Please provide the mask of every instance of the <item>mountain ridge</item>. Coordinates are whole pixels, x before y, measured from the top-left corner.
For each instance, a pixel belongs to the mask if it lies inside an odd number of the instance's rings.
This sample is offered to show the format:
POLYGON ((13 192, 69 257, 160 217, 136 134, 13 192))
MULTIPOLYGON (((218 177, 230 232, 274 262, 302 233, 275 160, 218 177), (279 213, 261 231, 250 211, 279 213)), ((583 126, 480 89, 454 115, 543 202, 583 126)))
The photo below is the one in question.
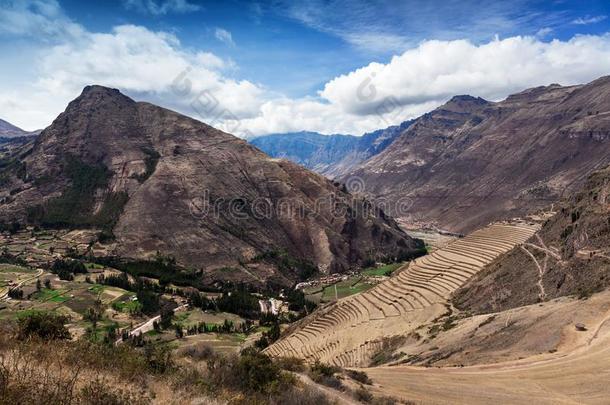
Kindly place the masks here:
POLYGON ((292 283, 299 276, 286 270, 284 275, 275 265, 264 260, 269 255, 285 254, 297 261, 309 261, 322 272, 340 272, 358 266, 366 260, 412 253, 423 245, 405 234, 391 218, 365 200, 352 196, 338 185, 293 163, 272 159, 245 141, 193 119, 148 103, 136 102, 116 90, 98 86, 87 86, 37 139, 32 146, 24 146, 0 174, 6 179, 0 190, 0 219, 6 221, 17 220, 52 227, 95 227, 114 234, 117 240, 106 246, 95 245, 100 252, 136 259, 152 260, 160 254, 174 255, 180 264, 200 270, 209 281, 222 280, 257 282, 272 279, 282 284, 292 283), (287 201, 289 210, 285 213, 280 210, 287 201), (272 209, 270 215, 263 209, 272 209))
POLYGON ((410 125, 412 121, 406 121, 401 124, 363 134, 362 136, 346 135, 339 134, 327 135, 306 131, 265 135, 251 139, 250 143, 254 145, 272 157, 285 158, 331 178, 338 177, 347 173, 369 158, 381 152, 403 131, 410 125))
POLYGON ((419 118, 384 150, 366 161, 358 168, 338 179, 344 181, 352 177, 360 178, 369 194, 392 201, 407 197, 414 201, 408 213, 389 212, 408 224, 424 224, 459 232, 468 232, 493 220, 521 216, 531 210, 536 210, 559 200, 569 192, 575 191, 584 181, 589 173, 610 163, 610 77, 603 77, 585 85, 567 86, 551 85, 528 89, 510 96, 499 102, 489 102, 479 98, 459 96, 419 118))

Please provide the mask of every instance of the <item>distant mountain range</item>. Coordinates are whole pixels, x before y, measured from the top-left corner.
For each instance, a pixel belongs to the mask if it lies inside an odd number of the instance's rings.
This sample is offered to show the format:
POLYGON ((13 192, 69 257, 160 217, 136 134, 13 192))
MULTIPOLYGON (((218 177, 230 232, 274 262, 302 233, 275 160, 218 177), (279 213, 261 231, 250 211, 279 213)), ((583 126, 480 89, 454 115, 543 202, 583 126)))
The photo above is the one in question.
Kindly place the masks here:
POLYGON ((136 102, 116 90, 98 86, 88 86, 35 140, 14 150, 0 160, 0 221, 26 223, 43 227, 99 229, 104 236, 92 248, 95 255, 110 255, 133 260, 154 260, 160 255, 172 255, 181 266, 201 272, 202 279, 210 283, 227 282, 259 284, 269 281, 287 286, 315 271, 340 272, 359 267, 365 262, 414 253, 423 248, 423 243, 406 235, 392 219, 363 199, 351 195, 342 186, 291 162, 272 159, 243 140, 182 115, 148 103, 136 102))
POLYGON ((494 220, 518 216, 550 205, 580 187, 591 172, 610 164, 610 77, 603 77, 588 84, 564 87, 557 84, 529 89, 510 96, 505 101, 493 102, 469 96, 456 96, 447 103, 417 119, 387 147, 338 180, 344 181, 353 176, 360 178, 367 193, 391 202, 390 214, 406 223, 432 225, 457 232, 468 232, 494 220))
POLYGON ((40 130, 28 132, 21 129, 15 126, 4 120, 0 119, 0 138, 11 138, 29 136, 37 135, 42 131, 40 130))
POLYGON ((259 137, 249 140, 252 144, 271 156, 277 158, 285 158, 331 178, 337 177, 348 173, 366 160, 384 150, 402 132, 409 127, 412 121, 406 121, 399 125, 379 130, 359 136, 337 134, 333 135, 325 135, 314 132, 304 132, 272 134, 259 137))

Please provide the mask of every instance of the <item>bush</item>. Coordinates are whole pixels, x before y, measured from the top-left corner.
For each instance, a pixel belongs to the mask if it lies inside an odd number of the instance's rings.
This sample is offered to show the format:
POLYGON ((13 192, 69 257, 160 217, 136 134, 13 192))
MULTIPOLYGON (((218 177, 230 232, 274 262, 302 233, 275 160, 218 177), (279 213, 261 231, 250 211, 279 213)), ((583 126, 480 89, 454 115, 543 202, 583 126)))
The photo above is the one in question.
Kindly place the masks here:
POLYGON ((198 361, 206 360, 212 357, 214 353, 211 347, 206 344, 202 342, 200 342, 193 345, 185 347, 181 352, 182 355, 186 356, 198 361))
POLYGON ((61 259, 56 259, 53 263, 50 269, 51 272, 58 275, 61 280, 65 280, 70 281, 74 279, 74 274, 86 274, 87 270, 84 264, 78 260, 68 259, 67 260, 61 259))
POLYGON ((276 363, 281 369, 294 372, 304 372, 306 369, 304 362, 302 359, 295 357, 280 357, 275 360, 276 363))
POLYGON ((346 372, 348 376, 354 380, 367 385, 372 385, 372 381, 365 372, 354 370, 347 370, 346 372))
POLYGON ((141 393, 126 389, 121 388, 107 382, 99 378, 96 378, 81 389, 80 398, 83 404, 98 405, 143 405, 151 403, 151 399, 141 393))
POLYGON ((13 288, 8 291, 8 296, 9 298, 18 300, 23 299, 24 293, 22 292, 24 291, 19 288, 13 288))
POLYGON ((368 390, 361 386, 354 392, 354 396, 358 401, 366 403, 370 403, 373 399, 373 396, 368 390))
POLYGON ((35 312, 19 320, 19 328, 18 335, 21 340, 23 340, 34 337, 38 337, 46 340, 65 339, 70 339, 71 336, 65 325, 69 320, 67 317, 49 312, 35 312))
POLYGON ((207 364, 211 380, 213 385, 227 388, 253 394, 260 393, 269 394, 281 391, 282 387, 286 387, 291 385, 295 382, 288 376, 283 374, 278 366, 266 355, 251 348, 243 350, 239 357, 235 356, 221 356, 215 355, 207 360, 207 364))
POLYGON ((144 356, 149 368, 153 373, 158 374, 162 374, 174 367, 171 348, 166 345, 162 345, 146 344, 144 350, 144 356))
POLYGON ((310 368, 309 372, 309 376, 314 382, 331 387, 332 388, 338 389, 342 388, 342 384, 340 380, 334 375, 342 370, 337 367, 324 364, 317 361, 310 368))

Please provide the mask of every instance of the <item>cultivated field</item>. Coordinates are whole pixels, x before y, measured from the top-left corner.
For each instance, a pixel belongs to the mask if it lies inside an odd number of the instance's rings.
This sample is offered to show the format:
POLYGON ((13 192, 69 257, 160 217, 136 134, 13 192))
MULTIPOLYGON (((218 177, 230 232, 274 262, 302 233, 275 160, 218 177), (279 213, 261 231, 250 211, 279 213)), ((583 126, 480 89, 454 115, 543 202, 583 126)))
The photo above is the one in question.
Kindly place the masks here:
POLYGON ((312 361, 316 360, 344 367, 367 366, 373 354, 383 348, 391 337, 407 334, 441 316, 446 313, 446 303, 451 293, 461 286, 471 277, 500 255, 529 239, 539 227, 535 224, 520 222, 511 224, 499 223, 490 225, 410 263, 399 271, 396 275, 363 293, 340 300, 315 313, 296 330, 267 349, 266 353, 273 356, 293 356, 312 361))

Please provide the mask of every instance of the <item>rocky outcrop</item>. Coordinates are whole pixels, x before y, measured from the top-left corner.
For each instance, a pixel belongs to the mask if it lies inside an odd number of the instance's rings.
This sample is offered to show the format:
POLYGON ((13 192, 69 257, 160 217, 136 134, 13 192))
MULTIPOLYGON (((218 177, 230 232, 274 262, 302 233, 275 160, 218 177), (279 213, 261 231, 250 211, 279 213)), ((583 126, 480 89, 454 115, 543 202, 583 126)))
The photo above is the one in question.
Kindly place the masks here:
POLYGON ((368 193, 392 201, 408 198, 411 202, 406 210, 389 212, 405 222, 431 224, 449 230, 466 233, 493 220, 514 217, 548 205, 577 190, 583 183, 589 173, 610 163, 610 77, 605 77, 585 85, 564 87, 555 85, 530 89, 511 96, 500 102, 490 102, 470 96, 457 96, 441 107, 419 118, 388 147, 348 175, 343 176, 342 181, 355 176, 361 178, 368 193))
POLYGON ((16 156, 4 169, 3 176, 8 179, 0 189, 0 220, 16 219, 53 227, 92 227, 115 233, 115 255, 146 260, 160 254, 173 256, 185 267, 202 270, 206 278, 253 282, 272 279, 287 284, 299 277, 294 271, 311 264, 323 272, 340 272, 359 265, 366 259, 395 256, 421 248, 421 242, 410 238, 392 220, 366 200, 352 196, 336 184, 291 162, 271 158, 241 139, 179 114, 147 103, 135 102, 117 90, 91 85, 42 133, 32 147, 16 156))

